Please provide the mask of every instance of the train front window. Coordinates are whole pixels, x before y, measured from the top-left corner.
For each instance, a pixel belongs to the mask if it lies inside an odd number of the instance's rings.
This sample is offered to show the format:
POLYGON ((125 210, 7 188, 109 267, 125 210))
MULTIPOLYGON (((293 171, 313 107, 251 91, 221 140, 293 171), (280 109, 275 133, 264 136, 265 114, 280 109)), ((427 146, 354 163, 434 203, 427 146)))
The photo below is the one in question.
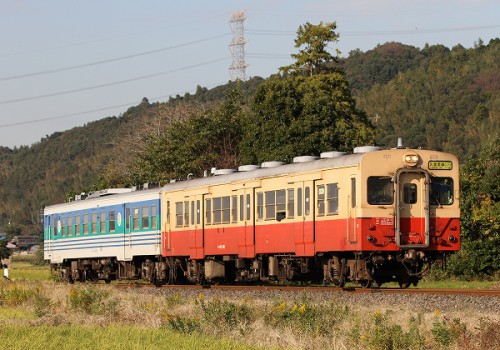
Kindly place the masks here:
POLYGON ((431 177, 431 190, 429 198, 431 205, 439 205, 437 206, 446 205, 452 205, 454 201, 453 194, 454 187, 453 184, 453 179, 449 177, 431 177))
POLYGON ((373 176, 368 178, 367 187, 368 203, 371 205, 389 205, 393 203, 394 197, 393 185, 391 177, 381 177, 373 176))

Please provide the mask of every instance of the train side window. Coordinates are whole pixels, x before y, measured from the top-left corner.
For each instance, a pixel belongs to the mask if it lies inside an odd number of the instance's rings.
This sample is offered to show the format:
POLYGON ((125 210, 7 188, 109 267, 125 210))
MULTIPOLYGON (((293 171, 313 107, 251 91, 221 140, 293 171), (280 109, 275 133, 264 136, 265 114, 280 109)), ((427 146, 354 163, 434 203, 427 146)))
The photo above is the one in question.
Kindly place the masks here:
POLYGON ((280 221, 286 218, 286 190, 282 189, 284 190, 277 190, 276 193, 276 218, 279 222, 280 221))
POLYGON ((148 229, 149 227, 149 206, 143 206, 142 209, 142 228, 144 229, 148 229))
POLYGON ((405 183, 403 187, 403 200, 405 204, 413 204, 417 203, 417 185, 412 183, 405 183))
POLYGON ((130 227, 131 214, 131 210, 130 208, 126 208, 125 213, 125 228, 127 232, 129 231, 130 227))
POLYGON ((327 215, 331 215, 338 214, 338 185, 337 183, 333 183, 331 184, 327 184, 327 196, 326 201, 327 199, 327 215))
POLYGON ((222 197, 222 223, 229 223, 230 221, 230 204, 231 204, 229 195, 224 197, 222 197))
POLYGON ((303 206, 302 199, 302 188, 298 188, 297 191, 297 214, 299 217, 302 216, 302 210, 303 206))
POLYGON ((453 193, 454 189, 453 183, 453 179, 449 177, 431 177, 431 186, 429 199, 431 205, 452 205, 454 201, 453 193))
POLYGON ((251 214, 251 196, 252 195, 248 194, 246 196, 246 220, 250 220, 251 214))
POLYGON ((217 198, 213 198, 213 224, 220 224, 222 219, 221 220, 222 215, 221 211, 222 209, 221 200, 222 202, 221 197, 215 197, 217 198))
POLYGON ((191 201, 191 225, 194 225, 195 221, 194 222, 195 213, 195 209, 194 205, 195 207, 194 201, 191 201))
POLYGON ((104 212, 100 212, 100 227, 99 232, 101 233, 105 233, 106 231, 106 212, 102 211, 104 212))
POLYGON ((183 202, 176 202, 176 227, 182 227, 183 225, 183 202))
POLYGON ((288 192, 287 212, 288 218, 290 219, 294 218, 294 195, 294 190, 295 189, 291 188, 287 190, 288 192))
POLYGON ((356 207, 356 180, 355 178, 351 178, 351 207, 354 208, 356 207))
POLYGON ((392 178, 388 176, 372 176, 368 177, 367 184, 367 196, 368 204, 373 205, 389 205, 393 203, 393 199, 394 195, 393 187, 392 178))
POLYGON ((157 227, 157 208, 156 204, 155 204, 151 206, 151 227, 152 229, 156 229, 157 227))
POLYGON ((264 216, 264 199, 263 194, 262 192, 258 192, 257 195, 257 219, 259 220, 263 220, 264 216))
POLYGON ((109 213, 109 232, 115 232, 116 230, 115 212, 114 210, 110 210, 109 213))
POLYGON ((325 186, 323 185, 318 185, 317 188, 317 211, 318 209, 317 215, 320 216, 324 216, 325 212, 325 186))
POLYGON ((83 234, 88 234, 89 232, 88 228, 89 220, 89 216, 88 214, 84 214, 83 217, 83 234))
POLYGON ((265 219, 268 220, 274 220, 276 215, 275 208, 275 199, 276 201, 275 195, 275 191, 266 191, 265 194, 265 219))
POLYGON ((238 219, 238 198, 235 194, 233 197, 232 195, 232 204, 231 208, 232 218, 232 223, 236 223, 238 219))
POLYGON ((91 233, 93 234, 97 233, 97 212, 95 212, 91 214, 91 233))
POLYGON ((134 207, 133 210, 133 230, 139 230, 140 228, 140 212, 139 207, 134 207))
POLYGON ((70 215, 67 219, 67 234, 68 236, 72 236, 73 234, 72 229, 73 231, 73 219, 72 221, 73 217, 71 216, 70 215))
POLYGON ((206 199, 205 202, 205 210, 206 220, 206 224, 209 225, 211 224, 211 215, 212 211, 211 210, 211 206, 212 202, 211 199, 206 199))
POLYGON ((244 208, 245 210, 244 201, 244 196, 242 195, 240 195, 239 200, 239 219, 241 222, 244 221, 244 208))
POLYGON ((305 214, 306 216, 310 214, 310 187, 306 187, 305 190, 305 214))
POLYGON ((184 201, 184 227, 188 227, 189 225, 189 201, 184 201))
POLYGON ((76 235, 80 235, 81 233, 80 220, 81 220, 79 215, 76 215, 75 218, 74 229, 75 227, 75 233, 76 235))
POLYGON ((200 200, 197 200, 196 205, 196 224, 199 225, 201 221, 201 204, 200 200))
POLYGON ((65 237, 66 235, 66 222, 65 224, 66 218, 64 217, 61 218, 61 222, 62 236, 65 237))

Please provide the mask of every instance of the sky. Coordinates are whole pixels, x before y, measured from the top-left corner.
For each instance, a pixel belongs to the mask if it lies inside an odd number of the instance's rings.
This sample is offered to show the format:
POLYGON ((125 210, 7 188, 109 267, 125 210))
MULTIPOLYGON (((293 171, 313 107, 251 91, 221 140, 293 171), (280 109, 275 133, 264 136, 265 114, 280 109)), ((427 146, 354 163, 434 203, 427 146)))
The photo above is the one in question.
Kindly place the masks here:
POLYGON ((119 116, 146 97, 151 102, 165 102, 172 96, 194 93, 198 85, 209 89, 227 83, 231 78, 229 70, 233 60, 229 46, 233 38, 230 23, 232 13, 245 12, 244 26, 246 77, 267 77, 277 72, 279 67, 293 63, 290 55, 297 52, 294 43, 298 27, 308 22, 312 24, 336 22, 340 41, 330 44, 331 53, 338 49, 344 58, 354 49, 367 51, 383 43, 395 41, 421 48, 426 45, 442 44, 450 48, 458 44, 470 49, 481 39, 487 44, 490 39, 500 37, 500 0, 318 0, 302 1, 294 0, 212 1, 118 0, 0 0, 0 146, 10 147, 29 146, 52 134, 110 116, 119 116))

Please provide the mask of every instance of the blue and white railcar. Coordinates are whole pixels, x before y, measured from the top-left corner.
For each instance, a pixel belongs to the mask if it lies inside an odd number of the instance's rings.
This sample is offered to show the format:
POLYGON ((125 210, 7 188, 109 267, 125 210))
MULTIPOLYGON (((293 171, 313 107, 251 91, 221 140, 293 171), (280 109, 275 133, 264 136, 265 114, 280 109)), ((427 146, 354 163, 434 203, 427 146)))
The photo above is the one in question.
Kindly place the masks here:
POLYGON ((154 262, 161 252, 160 197, 160 188, 147 190, 133 191, 129 189, 110 189, 97 192, 84 199, 46 207, 44 211, 44 258, 60 270, 63 278, 69 280, 105 280, 148 277, 153 278, 148 272, 153 270, 154 262))

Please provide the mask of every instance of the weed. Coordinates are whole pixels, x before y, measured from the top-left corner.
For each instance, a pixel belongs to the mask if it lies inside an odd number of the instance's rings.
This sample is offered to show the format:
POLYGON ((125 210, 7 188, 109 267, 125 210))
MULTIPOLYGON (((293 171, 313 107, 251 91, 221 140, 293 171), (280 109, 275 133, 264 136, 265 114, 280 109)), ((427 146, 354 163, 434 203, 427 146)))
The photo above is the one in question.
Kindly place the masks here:
POLYGON ((198 320, 195 320, 194 318, 175 316, 168 318, 168 326, 171 330, 182 333, 187 334, 191 334, 195 332, 199 332, 201 330, 201 326, 198 320))
POLYGON ((109 297, 109 292, 98 289, 92 286, 80 288, 72 287, 70 290, 68 298, 68 304, 72 310, 79 310, 92 315, 113 315, 117 313, 117 308, 118 302, 115 300, 105 300, 109 297))
POLYGON ((205 323, 216 325, 218 329, 222 330, 226 329, 231 330, 235 328, 239 325, 245 325, 253 321, 254 317, 252 309, 245 304, 240 305, 230 302, 217 299, 207 302, 204 298, 199 298, 195 303, 201 307, 202 317, 205 323))

